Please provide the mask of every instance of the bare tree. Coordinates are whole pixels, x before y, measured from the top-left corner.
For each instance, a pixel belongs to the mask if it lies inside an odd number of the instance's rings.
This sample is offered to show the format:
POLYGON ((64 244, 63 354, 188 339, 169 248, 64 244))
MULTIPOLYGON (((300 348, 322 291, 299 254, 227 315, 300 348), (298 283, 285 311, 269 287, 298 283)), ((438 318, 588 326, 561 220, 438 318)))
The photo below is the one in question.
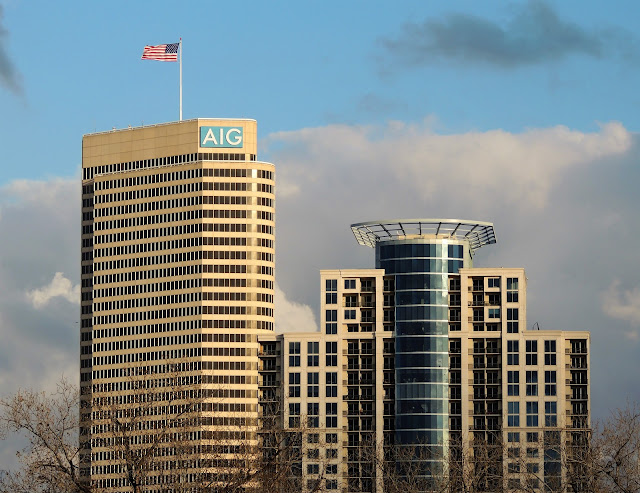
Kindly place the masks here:
POLYGON ((79 402, 77 388, 62 378, 55 392, 49 395, 43 392, 21 390, 8 399, 0 399, 0 429, 5 436, 14 434, 26 439, 27 445, 17 453, 22 470, 12 472, 6 471, 0 478, 0 492, 74 492, 87 493, 91 491, 89 484, 81 477, 79 468, 78 419, 78 408, 79 402))
POLYGON ((597 425, 592 444, 592 468, 596 477, 596 487, 601 491, 606 491, 614 493, 635 493, 640 492, 640 403, 628 403, 624 408, 613 410, 611 417, 601 425, 597 425))

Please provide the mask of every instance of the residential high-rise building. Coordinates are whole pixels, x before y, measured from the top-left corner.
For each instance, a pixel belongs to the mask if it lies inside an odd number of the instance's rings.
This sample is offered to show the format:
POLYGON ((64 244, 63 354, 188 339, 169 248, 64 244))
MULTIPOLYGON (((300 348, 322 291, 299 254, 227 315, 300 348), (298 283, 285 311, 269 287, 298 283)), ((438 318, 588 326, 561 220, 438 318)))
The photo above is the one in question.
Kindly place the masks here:
POLYGON ((472 221, 418 219, 354 224, 351 228, 360 244, 375 247, 376 269, 321 270, 321 333, 290 333, 261 337, 261 390, 263 413, 280 406, 284 427, 301 428, 315 439, 303 442, 296 470, 301 471, 300 488, 304 491, 323 489, 356 492, 382 492, 390 481, 412 474, 411 482, 422 491, 446 481, 450 489, 458 492, 455 481, 471 482, 489 492, 505 489, 550 490, 576 472, 569 457, 583 445, 590 429, 589 372, 590 337, 588 332, 526 329, 526 277, 522 268, 476 268, 471 263, 476 249, 496 242, 492 224, 472 221))
POLYGON ((206 479, 230 476, 234 467, 243 467, 237 451, 244 445, 257 443, 258 397, 258 336, 273 331, 275 194, 274 165, 257 160, 257 123, 247 119, 195 119, 178 122, 90 134, 83 137, 82 175, 82 286, 80 358, 82 473, 98 491, 125 491, 126 476, 138 475, 146 491, 164 491, 166 483, 194 481, 196 472, 206 479), (147 449, 141 463, 132 468, 124 463, 128 449, 147 449), (170 477, 178 468, 183 478, 170 477), (212 474, 202 476, 203 467, 212 474))

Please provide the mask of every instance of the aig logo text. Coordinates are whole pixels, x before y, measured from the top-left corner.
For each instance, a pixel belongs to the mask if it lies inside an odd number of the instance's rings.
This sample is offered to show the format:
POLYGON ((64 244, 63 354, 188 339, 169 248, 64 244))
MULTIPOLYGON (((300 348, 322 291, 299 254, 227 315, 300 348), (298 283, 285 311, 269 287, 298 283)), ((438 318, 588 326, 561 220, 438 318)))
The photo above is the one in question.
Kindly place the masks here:
POLYGON ((243 146, 243 127, 228 127, 202 126, 200 129, 200 147, 217 148, 238 148, 243 146))

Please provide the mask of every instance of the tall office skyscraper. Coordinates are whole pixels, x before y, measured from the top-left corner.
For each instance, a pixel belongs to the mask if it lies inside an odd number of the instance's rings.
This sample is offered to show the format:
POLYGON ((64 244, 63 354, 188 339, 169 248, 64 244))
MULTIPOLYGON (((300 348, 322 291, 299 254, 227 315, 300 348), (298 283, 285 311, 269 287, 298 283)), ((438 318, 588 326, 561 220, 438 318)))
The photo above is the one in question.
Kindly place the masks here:
POLYGON ((216 452, 216 465, 234 464, 234 443, 254 443, 258 414, 258 336, 273 331, 274 259, 274 165, 257 160, 257 123, 250 119, 196 119, 186 121, 84 135, 82 165, 82 290, 80 362, 81 370, 81 414, 82 472, 98 488, 117 491, 126 484, 124 466, 115 456, 122 447, 114 427, 114 418, 133 423, 128 439, 133 447, 159 440, 153 452, 156 471, 144 479, 147 488, 162 490, 169 469, 176 467, 176 459, 190 461, 185 469, 196 471, 205 452, 216 452), (174 431, 167 428, 167 419, 181 419, 187 409, 199 419, 174 431), (168 437, 188 442, 190 447, 180 451, 168 437), (145 417, 138 422, 131 419, 145 407, 145 417))

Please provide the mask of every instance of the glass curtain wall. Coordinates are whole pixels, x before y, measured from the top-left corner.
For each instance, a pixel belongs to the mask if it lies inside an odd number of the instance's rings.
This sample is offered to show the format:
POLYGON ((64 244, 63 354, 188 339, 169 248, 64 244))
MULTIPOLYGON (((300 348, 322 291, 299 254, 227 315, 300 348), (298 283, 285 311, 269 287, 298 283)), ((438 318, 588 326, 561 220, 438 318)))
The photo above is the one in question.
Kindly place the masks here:
POLYGON ((387 275, 395 275, 395 356, 396 390, 395 439, 399 447, 411 447, 411 462, 397 467, 420 467, 420 474, 427 477, 441 474, 448 435, 448 275, 464 267, 469 267, 470 257, 467 243, 450 240, 424 239, 382 241, 376 244, 376 267, 384 269, 387 275))

